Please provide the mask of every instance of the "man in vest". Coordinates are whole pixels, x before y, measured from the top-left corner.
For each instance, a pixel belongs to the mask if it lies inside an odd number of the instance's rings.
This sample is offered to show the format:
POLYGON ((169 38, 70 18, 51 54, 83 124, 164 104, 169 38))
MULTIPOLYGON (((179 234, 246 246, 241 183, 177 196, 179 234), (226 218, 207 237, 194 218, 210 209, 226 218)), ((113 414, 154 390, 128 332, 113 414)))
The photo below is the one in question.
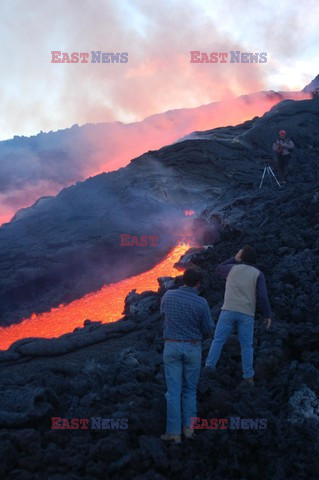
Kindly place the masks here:
POLYGON ((205 366, 210 368, 214 368, 220 356, 224 344, 232 331, 234 326, 237 326, 238 335, 241 347, 241 352, 243 373, 243 377, 247 383, 254 385, 253 354, 253 342, 254 320, 257 299, 261 307, 265 320, 267 331, 271 323, 271 310, 268 298, 264 274, 254 266, 256 259, 256 254, 252 247, 246 246, 238 252, 235 257, 222 263, 217 267, 217 271, 222 277, 226 278, 226 284, 224 300, 221 313, 218 321, 213 341, 208 355, 205 366))
POLYGON ((286 130, 279 130, 279 138, 274 142, 273 146, 273 150, 276 154, 279 178, 282 183, 287 183, 288 169, 289 162, 290 160, 291 152, 294 148, 294 144, 291 140, 286 137, 286 130))

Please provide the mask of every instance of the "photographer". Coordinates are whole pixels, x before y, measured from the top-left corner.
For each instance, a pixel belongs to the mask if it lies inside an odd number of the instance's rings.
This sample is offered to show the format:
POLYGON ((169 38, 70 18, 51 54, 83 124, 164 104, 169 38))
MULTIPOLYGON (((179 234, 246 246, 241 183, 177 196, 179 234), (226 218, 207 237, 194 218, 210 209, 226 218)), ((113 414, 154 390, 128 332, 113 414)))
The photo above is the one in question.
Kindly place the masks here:
POLYGON ((287 183, 288 169, 289 162, 290 160, 291 152, 294 148, 294 144, 291 140, 286 137, 286 130, 279 130, 279 138, 274 142, 273 146, 273 150, 276 154, 278 170, 279 178, 282 183, 287 183))

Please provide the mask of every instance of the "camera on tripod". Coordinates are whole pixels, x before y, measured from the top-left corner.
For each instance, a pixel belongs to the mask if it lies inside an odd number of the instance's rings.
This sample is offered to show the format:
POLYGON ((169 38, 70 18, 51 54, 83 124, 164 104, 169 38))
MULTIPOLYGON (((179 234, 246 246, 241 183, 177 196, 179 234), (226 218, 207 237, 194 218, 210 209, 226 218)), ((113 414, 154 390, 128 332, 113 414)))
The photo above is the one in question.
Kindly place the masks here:
POLYGON ((262 186, 266 176, 270 179, 271 187, 272 185, 273 187, 274 181, 280 189, 282 187, 281 186, 275 174, 274 173, 272 168, 273 164, 273 159, 274 158, 266 156, 268 157, 262 157, 261 159, 263 163, 264 167, 264 168, 259 188, 259 190, 262 186))

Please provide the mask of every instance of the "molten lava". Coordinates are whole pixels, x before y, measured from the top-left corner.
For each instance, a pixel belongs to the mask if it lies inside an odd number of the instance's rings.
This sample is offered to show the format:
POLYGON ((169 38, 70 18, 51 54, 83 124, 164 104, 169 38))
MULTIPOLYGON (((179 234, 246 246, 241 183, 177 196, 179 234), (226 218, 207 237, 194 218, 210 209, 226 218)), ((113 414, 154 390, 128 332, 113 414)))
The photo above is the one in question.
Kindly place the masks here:
POLYGON ((195 214, 195 211, 193 210, 185 210, 184 212, 185 216, 191 216, 195 214))
POLYGON ((82 298, 74 301, 67 305, 61 305, 56 308, 52 308, 49 312, 37 315, 33 314, 30 318, 22 320, 19 324, 15 324, 5 328, 0 328, 0 349, 7 349, 14 342, 20 339, 28 337, 41 337, 48 338, 57 337, 61 335, 72 331, 77 327, 82 327, 85 319, 107 323, 113 322, 121 318, 124 306, 124 300, 128 293, 133 289, 140 293, 146 290, 152 290, 157 291, 158 287, 157 278, 163 276, 176 276, 177 271, 173 266, 188 249, 188 245, 181 245, 175 247, 164 259, 164 260, 148 271, 113 284, 102 287, 99 291, 88 294, 82 298))

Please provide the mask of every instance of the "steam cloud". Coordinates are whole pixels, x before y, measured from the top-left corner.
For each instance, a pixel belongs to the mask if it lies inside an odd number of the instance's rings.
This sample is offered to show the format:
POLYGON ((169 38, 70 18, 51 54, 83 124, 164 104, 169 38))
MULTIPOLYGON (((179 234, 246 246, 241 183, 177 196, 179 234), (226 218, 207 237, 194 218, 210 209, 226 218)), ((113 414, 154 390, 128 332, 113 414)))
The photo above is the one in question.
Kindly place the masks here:
MULTIPOLYGON (((204 2, 191 2, 186 6, 173 0, 154 3, 141 0, 133 2, 110 2, 103 0, 88 1, 80 7, 77 0, 57 0, 53 2, 30 0, 27 4, 21 0, 12 1, 2 0, 0 18, 7 24, 1 35, 6 35, 6 48, 2 53, 3 65, 0 82, 2 116, 0 120, 0 135, 26 134, 93 122, 135 121, 130 124, 115 123, 96 127, 88 127, 34 137, 29 141, 17 138, 0 144, 0 223, 8 221, 18 209, 31 205, 39 196, 56 194, 62 188, 99 172, 113 170, 128 163, 130 159, 150 149, 155 149, 172 142, 192 131, 239 123, 244 120, 261 114, 277 102, 278 98, 256 97, 249 103, 245 99, 235 100, 236 95, 265 89, 270 84, 267 75, 274 72, 284 56, 291 55, 299 39, 301 49, 305 44, 305 35, 299 35, 307 18, 307 31, 314 29, 316 3, 312 2, 308 13, 285 2, 289 14, 280 15, 266 19, 257 45, 251 29, 245 29, 245 36, 228 35, 220 28, 225 2, 213 2, 218 16, 214 18, 206 14, 204 2), (189 50, 213 51, 218 52, 234 50, 277 52, 277 56, 267 70, 260 64, 223 64, 214 67, 210 64, 190 64, 189 50), (99 50, 113 52, 129 51, 128 64, 52 64, 50 52, 55 49, 67 52, 99 50), (163 115, 155 115, 144 121, 139 121, 155 112, 184 107, 190 108, 222 99, 221 103, 193 110, 170 111, 163 115)), ((253 18, 264 6, 264 2, 257 2, 254 12, 246 3, 228 1, 227 9, 236 13, 224 19, 228 29, 234 27, 227 23, 231 17, 235 23, 240 16, 236 9, 250 8, 249 18, 253 18)))
POLYGON ((182 109, 152 116, 141 122, 129 124, 114 123, 94 125, 87 125, 82 127, 74 126, 70 129, 45 134, 43 133, 31 138, 17 137, 10 141, 0 142, 0 224, 9 221, 17 210, 32 205, 39 197, 57 194, 62 188, 96 174, 115 170, 126 165, 132 159, 149 150, 157 149, 164 145, 172 143, 193 131, 209 129, 223 125, 234 125, 265 112, 273 105, 284 98, 307 98, 307 94, 286 94, 281 97, 275 94, 261 93, 212 104, 194 109, 182 109))

